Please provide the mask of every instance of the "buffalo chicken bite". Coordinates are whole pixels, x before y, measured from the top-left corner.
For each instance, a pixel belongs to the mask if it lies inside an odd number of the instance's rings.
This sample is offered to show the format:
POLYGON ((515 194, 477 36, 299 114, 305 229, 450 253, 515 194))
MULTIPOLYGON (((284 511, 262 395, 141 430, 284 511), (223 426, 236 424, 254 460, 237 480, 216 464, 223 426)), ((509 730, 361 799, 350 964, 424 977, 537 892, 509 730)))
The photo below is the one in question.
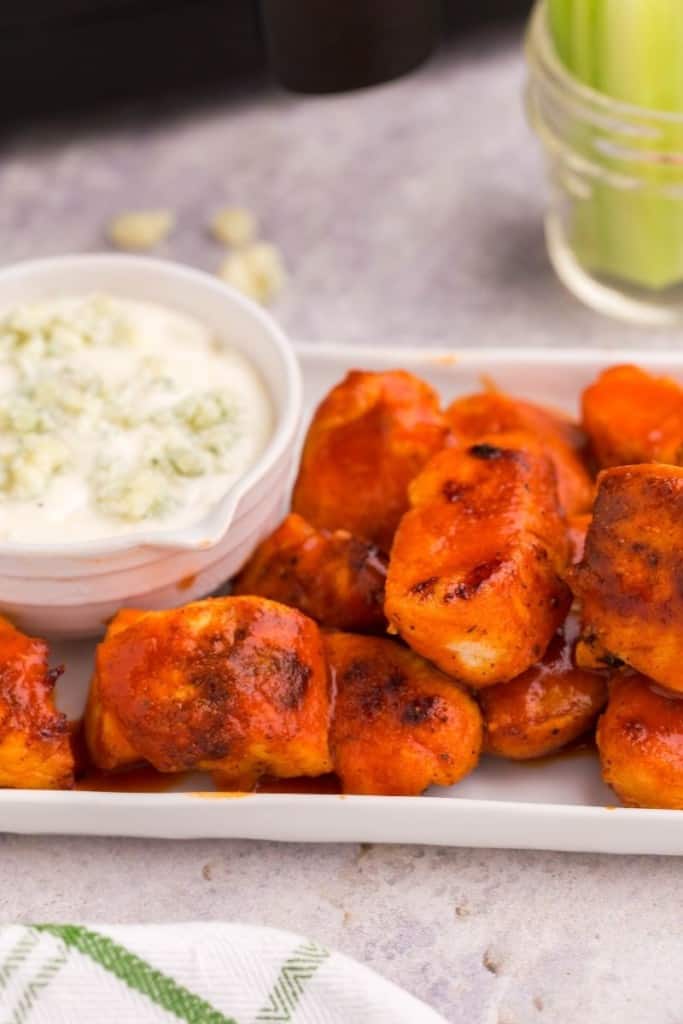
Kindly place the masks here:
POLYGON ((455 441, 459 443, 472 443, 484 435, 520 431, 532 433, 541 443, 554 464, 560 504, 568 516, 585 512, 592 504, 594 485, 581 457, 586 443, 585 436, 576 423, 562 413, 492 390, 458 399, 447 408, 446 415, 455 441))
POLYGON ((409 489, 413 507, 402 519, 391 554, 385 608, 390 624, 412 648, 438 665, 442 670, 477 688, 513 679, 542 657, 555 631, 565 618, 571 597, 561 577, 569 555, 566 527, 558 506, 554 470, 540 443, 529 434, 503 434, 490 436, 466 449, 449 448, 434 456, 409 489))
POLYGON ((325 645, 333 688, 336 692, 335 707, 331 730, 331 748, 335 769, 347 794, 418 795, 430 785, 453 785, 476 766, 481 746, 481 716, 475 701, 459 686, 417 655, 392 640, 339 633, 325 635, 325 645))
POLYGON ((580 665, 587 667, 601 666, 615 667, 622 661, 672 690, 683 690, 683 469, 659 464, 612 468, 600 474, 594 513, 587 536, 583 560, 570 574, 570 583, 582 607, 582 638, 577 655, 580 665))
POLYGON ((374 544, 354 537, 345 530, 317 530, 296 514, 290 514, 271 536, 261 544, 235 581, 233 593, 263 596, 297 608, 325 626, 359 632, 381 632, 387 627, 383 608, 386 573, 388 560, 374 544))
POLYGON ((612 787, 624 804, 639 807, 683 809, 683 698, 666 692, 641 675, 629 675, 617 679, 611 684, 608 705, 598 724, 597 741, 604 781, 612 787))
POLYGON ((481 691, 480 700, 484 721, 484 752, 502 757, 519 760, 541 757, 557 751, 589 730, 607 700, 607 683, 605 675, 579 669, 573 660, 574 634, 573 624, 568 622, 566 632, 554 637, 543 659, 516 679, 481 691))
POLYGON ((297 611, 260 597, 228 597, 200 601, 175 610, 141 613, 136 622, 129 613, 122 629, 115 620, 97 651, 96 669, 86 716, 86 734, 91 756, 99 768, 110 772, 144 760, 163 773, 194 769, 213 771, 224 786, 249 788, 263 774, 285 777, 322 774, 331 770, 328 746, 329 697, 321 636, 315 623, 297 611))
POLYGON ((432 455, 443 446, 448 430, 436 393, 429 385, 404 370, 381 373, 353 371, 329 393, 317 409, 307 435, 293 498, 293 509, 316 527, 330 530, 343 529, 360 538, 374 542, 383 550, 388 551, 397 525, 408 504, 407 491, 409 483, 432 455))
POLYGON ((47 647, 45 641, 28 637, 16 629, 5 618, 0 618, 0 787, 27 789, 67 789, 73 786, 74 763, 66 717, 55 709, 53 697, 55 675, 48 670, 47 647))
POLYGON ((672 379, 653 376, 632 365, 609 367, 583 394, 583 424, 600 467, 656 462, 679 464, 683 461, 683 389, 672 379))

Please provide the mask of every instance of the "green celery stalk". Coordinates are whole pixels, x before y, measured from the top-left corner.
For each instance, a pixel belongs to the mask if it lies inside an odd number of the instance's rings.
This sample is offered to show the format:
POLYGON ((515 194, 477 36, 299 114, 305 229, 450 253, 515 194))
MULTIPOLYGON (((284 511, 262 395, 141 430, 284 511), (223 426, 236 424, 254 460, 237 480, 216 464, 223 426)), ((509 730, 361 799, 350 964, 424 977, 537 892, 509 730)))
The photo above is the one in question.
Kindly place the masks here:
POLYGON ((571 40, 571 8, 567 0, 548 0, 548 10, 549 26, 559 57, 567 67, 571 67, 571 55, 572 51, 571 40))
POLYGON ((597 46, 599 54, 597 88, 609 95, 626 102, 661 111, 683 112, 683 65, 681 48, 683 44, 683 5, 680 0, 604 0, 598 3, 599 15, 597 46))
MULTIPOLYGON (((613 98, 640 107, 683 114, 683 0, 547 0, 549 24, 559 57, 578 79, 613 98)), ((661 195, 661 187, 672 184, 683 186, 683 169, 677 164, 633 163, 630 167, 604 156, 605 165, 638 177, 641 187, 627 191, 604 182, 594 183, 591 196, 580 203, 575 210, 574 243, 579 259, 592 270, 650 289, 664 289, 683 281, 683 200, 661 195)), ((683 132, 674 126, 665 129, 658 140, 626 138, 618 132, 602 131, 603 139, 645 150, 653 146, 672 153, 683 151, 683 132)))
POLYGON ((570 27, 571 67, 577 77, 587 84, 595 86, 597 69, 597 51, 596 44, 599 0, 574 0, 570 5, 570 27))

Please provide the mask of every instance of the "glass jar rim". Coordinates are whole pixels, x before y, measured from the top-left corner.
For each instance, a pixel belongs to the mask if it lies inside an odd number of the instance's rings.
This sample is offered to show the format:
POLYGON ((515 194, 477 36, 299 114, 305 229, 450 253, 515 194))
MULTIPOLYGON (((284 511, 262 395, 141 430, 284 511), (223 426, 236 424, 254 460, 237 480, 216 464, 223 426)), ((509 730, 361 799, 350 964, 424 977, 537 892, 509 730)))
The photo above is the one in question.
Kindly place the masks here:
POLYGON ((626 121, 645 122, 654 125, 683 127, 683 112, 665 111, 622 101, 596 89, 580 80, 564 64, 557 53, 548 25, 546 0, 536 0, 531 16, 525 42, 526 57, 530 67, 536 67, 546 79, 553 83, 556 89, 575 102, 579 102, 596 113, 626 121))

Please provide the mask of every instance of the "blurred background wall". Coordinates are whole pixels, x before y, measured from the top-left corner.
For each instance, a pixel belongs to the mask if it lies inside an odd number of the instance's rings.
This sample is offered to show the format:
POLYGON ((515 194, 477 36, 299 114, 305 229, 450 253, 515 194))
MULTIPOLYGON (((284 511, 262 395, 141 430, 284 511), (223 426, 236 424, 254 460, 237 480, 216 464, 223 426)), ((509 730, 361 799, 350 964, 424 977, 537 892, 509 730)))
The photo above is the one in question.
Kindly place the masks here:
MULTIPOLYGON (((29 113, 47 114, 77 107, 90 107, 115 99, 223 87, 228 90, 252 77, 278 72, 286 74, 287 64, 300 66, 296 48, 311 42, 311 28, 316 16, 333 21, 337 13, 354 7, 355 0, 208 0, 4 0, 0 7, 0 118, 5 122, 29 113)), ((474 3, 450 0, 357 0, 361 16, 382 19, 387 10, 397 31, 403 17, 407 29, 403 45, 410 45, 410 18, 421 18, 423 34, 425 11, 432 3, 440 18, 434 41, 496 19, 507 19, 528 12, 531 0, 478 0, 474 3)), ((408 58, 395 55, 379 69, 377 77, 391 77, 408 58)), ((335 58, 342 64, 354 60, 353 46, 346 37, 335 58)), ((323 91, 325 82, 310 81, 310 91, 323 91)), ((420 55, 414 26, 412 32, 416 62, 420 55)))

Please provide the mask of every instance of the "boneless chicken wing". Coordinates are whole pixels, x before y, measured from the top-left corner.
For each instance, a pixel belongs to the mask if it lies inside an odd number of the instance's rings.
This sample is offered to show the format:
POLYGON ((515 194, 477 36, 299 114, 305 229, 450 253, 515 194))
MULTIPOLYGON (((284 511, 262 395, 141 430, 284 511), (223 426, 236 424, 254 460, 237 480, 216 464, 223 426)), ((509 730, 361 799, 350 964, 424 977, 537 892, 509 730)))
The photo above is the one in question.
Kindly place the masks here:
POLYGON ((604 468, 622 465, 655 462, 679 464, 683 461, 683 389, 672 379, 653 376, 632 365, 624 365, 608 368, 583 394, 583 424, 599 465, 604 468))
POLYGON ((296 514, 290 514, 271 536, 262 543, 234 582, 233 593, 263 596, 297 608, 325 626, 359 632, 381 632, 387 627, 383 608, 387 559, 374 544, 354 537, 346 530, 317 530, 296 514))
POLYGON ((113 771, 144 760, 163 772, 197 769, 214 771, 224 786, 251 786, 262 773, 284 777, 323 774, 331 769, 328 747, 329 694, 321 637, 315 622, 295 610, 260 597, 228 597, 199 601, 176 610, 129 614, 120 628, 115 619, 96 655, 96 668, 86 716, 86 734, 92 759, 100 769, 113 771))
POLYGON ((611 685, 608 705, 598 724, 597 740, 604 779, 626 805, 655 808, 683 809, 683 699, 661 689, 643 676, 636 674, 615 679, 611 685))
POLYGON ((55 709, 53 698, 54 676, 48 671, 47 646, 44 641, 28 637, 13 627, 7 620, 0 618, 0 786, 24 789, 63 789, 73 787, 74 762, 70 744, 68 721, 55 709))
POLYGON ((683 469, 658 464, 611 468, 600 475, 594 513, 587 536, 583 560, 569 576, 571 585, 582 606, 582 637, 577 656, 582 666, 613 665, 621 661, 671 689, 683 691, 683 469))
POLYGON ((385 611, 392 626, 412 648, 438 665, 442 670, 477 688, 513 679, 541 657, 568 610, 569 592, 559 575, 566 565, 568 550, 566 526, 559 510, 552 464, 539 442, 527 434, 503 434, 490 436, 467 448, 446 449, 434 456, 409 489, 413 507, 402 519, 392 550, 387 581, 385 611))
POLYGON ((457 782, 476 766, 481 746, 481 715, 475 702, 462 688, 421 658, 392 640, 339 633, 325 635, 325 644, 332 683, 336 696, 331 732, 331 748, 335 769, 347 794, 418 795, 431 784, 448 786, 457 782))
POLYGON ((545 756, 559 750, 591 729, 607 698, 607 674, 578 669, 573 660, 574 629, 570 627, 567 631, 554 637, 543 659, 516 679, 481 691, 480 700, 484 722, 484 749, 487 753, 515 760, 524 760, 545 756))
POLYGON ((576 423, 562 413, 491 390, 456 400, 445 411, 455 442, 472 443, 484 435, 520 431, 529 432, 541 441, 555 468, 560 505, 568 516, 586 512, 592 503, 594 486, 582 457, 586 442, 585 436, 576 423))
POLYGON ((309 429, 293 497, 293 509, 316 527, 330 530, 345 529, 357 537, 374 542, 388 552, 398 522, 408 505, 407 486, 433 453, 443 445, 448 429, 440 409, 438 396, 429 385, 403 370, 382 373, 353 371, 331 391, 318 408, 309 429))

